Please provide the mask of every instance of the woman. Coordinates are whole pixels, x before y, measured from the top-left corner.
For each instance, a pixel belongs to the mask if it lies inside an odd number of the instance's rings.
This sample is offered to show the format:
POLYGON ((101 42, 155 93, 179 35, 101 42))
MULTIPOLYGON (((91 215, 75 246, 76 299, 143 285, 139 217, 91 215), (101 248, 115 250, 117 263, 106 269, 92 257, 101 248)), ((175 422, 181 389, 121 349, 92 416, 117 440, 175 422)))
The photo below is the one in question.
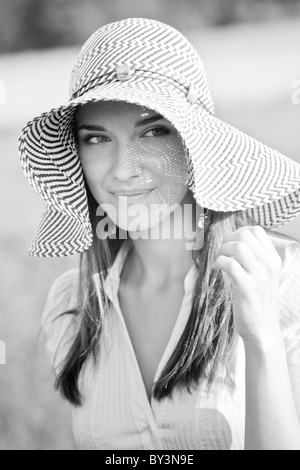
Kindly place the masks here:
POLYGON ((82 48, 73 70, 70 102, 29 122, 20 137, 20 154, 26 177, 49 204, 29 253, 36 256, 63 256, 81 252, 80 270, 71 270, 59 278, 52 287, 43 316, 48 348, 54 363, 57 389, 73 404, 74 433, 79 446, 88 449, 300 449, 300 313, 299 309, 300 243, 270 230, 294 218, 300 210, 300 165, 216 118, 202 62, 190 43, 176 30, 157 21, 133 18, 107 25, 95 32, 82 48))

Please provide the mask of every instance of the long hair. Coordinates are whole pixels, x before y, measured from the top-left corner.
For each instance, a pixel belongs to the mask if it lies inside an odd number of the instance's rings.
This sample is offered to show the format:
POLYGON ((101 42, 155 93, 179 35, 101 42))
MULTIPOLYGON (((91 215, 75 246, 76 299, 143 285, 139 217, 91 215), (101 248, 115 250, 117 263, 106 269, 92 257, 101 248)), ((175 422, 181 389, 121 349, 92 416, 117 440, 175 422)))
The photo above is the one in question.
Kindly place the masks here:
MULTIPOLYGON (((220 367, 225 368, 229 365, 235 342, 236 334, 234 330, 232 292, 229 277, 220 270, 211 268, 221 244, 224 234, 232 232, 242 226, 254 224, 252 220, 244 211, 226 213, 222 212, 208 211, 210 222, 206 229, 203 248, 193 251, 193 258, 198 270, 190 316, 183 333, 173 353, 154 386, 154 399, 161 400, 166 397, 171 397, 175 389, 184 389, 190 392, 202 380, 206 379, 209 387, 213 382, 220 367)), ((115 239, 100 240, 96 235, 97 219, 97 204, 87 187, 89 211, 93 232, 93 243, 89 250, 81 255, 79 275, 78 308, 62 314, 72 314, 79 324, 78 332, 55 381, 55 387, 73 406, 80 406, 83 401, 78 384, 80 372, 90 357, 96 365, 101 349, 101 338, 103 331, 103 315, 109 311, 111 303, 105 294, 103 283, 125 239, 118 239, 118 226, 115 239), (95 285, 94 274, 98 275, 98 289, 95 285)))

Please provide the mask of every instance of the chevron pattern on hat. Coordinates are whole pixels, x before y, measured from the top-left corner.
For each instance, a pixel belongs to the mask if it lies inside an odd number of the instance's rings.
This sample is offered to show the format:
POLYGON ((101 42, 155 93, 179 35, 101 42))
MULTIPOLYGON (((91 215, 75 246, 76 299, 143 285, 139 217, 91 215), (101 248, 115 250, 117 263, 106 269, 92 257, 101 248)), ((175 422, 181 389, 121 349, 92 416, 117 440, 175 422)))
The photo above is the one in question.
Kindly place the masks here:
POLYGON ((62 212, 57 212, 53 205, 50 205, 45 211, 34 239, 28 250, 28 255, 48 257, 55 257, 68 256, 80 253, 87 250, 91 245, 93 240, 92 235, 92 229, 89 220, 84 224, 76 218, 72 218, 62 212))
POLYGON ((131 18, 106 25, 95 32, 85 44, 80 52, 73 70, 70 85, 70 99, 82 95, 82 90, 87 91, 96 84, 98 85, 98 80, 103 77, 105 81, 109 81, 111 76, 116 77, 116 68, 119 64, 128 63, 134 71, 151 72, 161 77, 170 79, 187 88, 193 84, 203 105, 213 114, 214 108, 202 60, 199 55, 187 39, 175 29, 160 22, 141 18, 131 18))

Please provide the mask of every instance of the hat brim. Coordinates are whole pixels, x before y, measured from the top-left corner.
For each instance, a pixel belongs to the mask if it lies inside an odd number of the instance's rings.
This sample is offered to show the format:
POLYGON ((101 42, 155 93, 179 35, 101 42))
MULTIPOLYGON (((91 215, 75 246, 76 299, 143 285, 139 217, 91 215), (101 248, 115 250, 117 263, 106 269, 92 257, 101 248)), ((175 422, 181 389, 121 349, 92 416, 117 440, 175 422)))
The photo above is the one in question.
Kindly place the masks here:
POLYGON ((27 252, 28 256, 57 257, 68 256, 78 254, 87 250, 91 245, 93 240, 91 227, 90 223, 84 224, 79 220, 69 215, 57 210, 52 204, 45 209, 36 234, 27 252))
MULTIPOLYGON (((86 198, 81 167, 75 146, 72 125, 75 108, 88 102, 105 101, 122 101, 147 107, 164 116, 178 131, 188 151, 189 165, 193 169, 194 181, 193 191, 196 202, 200 205, 209 209, 227 212, 243 210, 248 211, 254 218, 256 223, 267 228, 275 228, 287 223, 297 216, 300 210, 300 164, 217 118, 198 103, 193 104, 188 101, 184 93, 162 83, 144 80, 139 82, 129 80, 105 83, 70 101, 65 105, 44 114, 30 122, 24 129, 20 138, 20 154, 24 171, 33 187, 50 203, 54 204, 61 211, 71 211, 72 216, 77 216, 86 222, 88 217, 86 198)), ((70 239, 74 240, 74 234, 70 233, 70 239)), ((31 249, 32 254, 38 250, 31 249)))

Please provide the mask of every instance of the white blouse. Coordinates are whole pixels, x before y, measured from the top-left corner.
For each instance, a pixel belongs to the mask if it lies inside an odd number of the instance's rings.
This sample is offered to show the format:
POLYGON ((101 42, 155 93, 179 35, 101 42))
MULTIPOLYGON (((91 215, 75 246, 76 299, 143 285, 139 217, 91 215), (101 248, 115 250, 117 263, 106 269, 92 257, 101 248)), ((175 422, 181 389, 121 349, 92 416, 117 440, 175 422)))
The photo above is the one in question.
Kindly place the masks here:
MULTIPOLYGON (((121 272, 130 247, 125 241, 105 281, 105 292, 112 302, 111 309, 105 317, 99 362, 94 367, 92 359, 88 360, 80 374, 79 387, 84 398, 83 405, 73 409, 73 428, 76 441, 80 449, 135 450, 243 450, 244 442, 245 408, 245 357, 242 339, 238 341, 233 363, 234 387, 226 382, 224 374, 220 372, 209 391, 205 382, 201 383, 193 393, 175 391, 172 399, 168 398, 158 401, 152 397, 149 401, 134 350, 119 306, 118 293, 121 272)), ((46 335, 47 350, 57 371, 77 332, 76 318, 71 314, 59 316, 65 311, 77 306, 78 270, 74 269, 65 273, 55 281, 50 291, 43 315, 43 328, 46 335)), ((272 239, 283 261, 282 273, 279 291, 280 319, 282 332, 287 352, 293 350, 294 363, 300 362, 300 244, 294 240, 273 232, 272 239)), ((193 289, 197 274, 197 267, 193 264, 184 280, 184 296, 174 328, 156 373, 155 380, 157 380, 178 342, 188 320, 192 304, 193 289)))

